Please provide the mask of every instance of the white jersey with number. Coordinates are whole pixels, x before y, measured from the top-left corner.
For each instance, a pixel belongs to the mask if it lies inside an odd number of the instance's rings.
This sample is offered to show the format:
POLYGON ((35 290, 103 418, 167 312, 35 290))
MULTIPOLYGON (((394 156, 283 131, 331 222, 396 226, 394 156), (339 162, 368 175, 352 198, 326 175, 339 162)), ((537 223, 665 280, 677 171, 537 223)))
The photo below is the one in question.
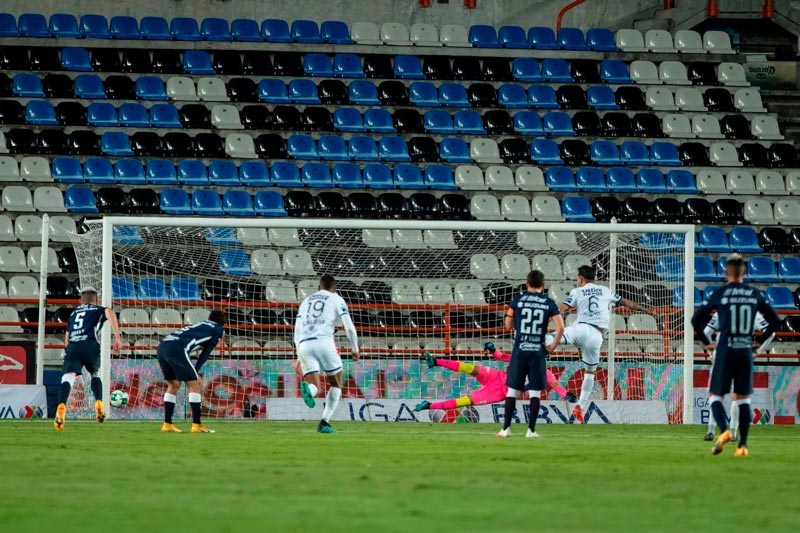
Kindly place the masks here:
POLYGON ((610 320, 609 305, 613 303, 615 304, 621 300, 620 296, 607 287, 588 282, 585 286, 573 289, 563 303, 568 306, 577 308, 577 317, 575 323, 588 324, 606 330, 608 329, 610 320))
POLYGON ((342 297, 335 293, 324 290, 320 290, 304 299, 299 308, 294 335, 295 343, 299 344, 305 340, 318 339, 328 339, 333 341, 338 319, 344 315, 349 315, 347 304, 342 297))

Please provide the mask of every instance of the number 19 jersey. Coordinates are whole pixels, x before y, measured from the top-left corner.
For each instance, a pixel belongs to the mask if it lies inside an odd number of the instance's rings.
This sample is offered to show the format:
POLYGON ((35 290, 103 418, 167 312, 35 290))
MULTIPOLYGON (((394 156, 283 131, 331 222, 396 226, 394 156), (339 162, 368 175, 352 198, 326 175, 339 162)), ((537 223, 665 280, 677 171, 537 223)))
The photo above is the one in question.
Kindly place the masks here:
POLYGON ((333 340, 337 321, 341 316, 349 314, 347 305, 343 298, 335 293, 324 290, 321 290, 305 298, 299 307, 294 336, 296 343, 314 339, 328 339, 333 340))
POLYGON ((577 314, 576 323, 582 323, 591 325, 605 330, 609 329, 610 316, 609 309, 609 304, 613 303, 615 304, 621 300, 620 296, 607 287, 592 283, 588 283, 582 287, 579 287, 572 290, 564 302, 565 305, 577 308, 577 314))

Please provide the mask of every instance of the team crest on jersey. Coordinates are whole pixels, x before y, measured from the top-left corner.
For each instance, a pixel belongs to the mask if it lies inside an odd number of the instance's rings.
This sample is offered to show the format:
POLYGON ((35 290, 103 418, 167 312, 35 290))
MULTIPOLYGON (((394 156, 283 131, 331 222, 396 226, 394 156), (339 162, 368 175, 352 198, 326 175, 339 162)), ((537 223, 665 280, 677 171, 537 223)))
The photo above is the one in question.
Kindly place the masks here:
POLYGON ((729 300, 728 299, 727 297, 722 297, 720 303, 723 305, 727 305, 729 300))

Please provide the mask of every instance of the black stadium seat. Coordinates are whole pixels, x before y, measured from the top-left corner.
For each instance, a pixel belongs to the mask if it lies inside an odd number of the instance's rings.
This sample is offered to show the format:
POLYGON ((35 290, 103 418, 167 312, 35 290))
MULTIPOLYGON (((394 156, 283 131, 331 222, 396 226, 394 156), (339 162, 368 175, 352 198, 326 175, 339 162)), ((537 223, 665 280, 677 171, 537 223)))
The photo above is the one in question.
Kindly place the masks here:
POLYGON ((14 128, 5 132, 6 146, 10 154, 28 154, 37 153, 36 136, 32 130, 25 128, 14 128))
POLYGON ((363 57, 363 69, 367 78, 378 78, 387 79, 393 77, 393 70, 391 56, 380 54, 370 54, 363 57))
POLYGON ((193 143, 192 139, 187 133, 181 132, 169 132, 164 135, 162 143, 163 143, 164 153, 174 157, 190 157, 194 155, 193 143))
POLYGON ((68 142, 70 153, 74 155, 100 155, 100 136, 93 131, 83 130, 77 130, 71 132, 68 137, 68 142))
POLYGON ((257 84, 252 79, 246 78, 233 78, 226 83, 227 94, 233 102, 257 102, 259 101, 257 84))
POLYGON ((589 147, 584 141, 576 139, 567 139, 569 140, 562 141, 559 148, 561 158, 567 166, 586 166, 592 164, 589 147))
POLYGON ((606 196, 601 196, 592 200, 592 214, 598 222, 609 223, 613 218, 617 218, 618 222, 622 217, 622 207, 619 201, 616 197, 606 196))
POLYGON ((518 291, 510 284, 502 282, 492 282, 487 285, 484 290, 484 297, 488 305, 508 305, 517 294, 518 291))
POLYGON ((203 104, 184 104, 179 110, 179 115, 181 123, 185 128, 200 129, 211 129, 211 119, 209 109, 203 104))
POLYGON ((66 277, 60 276, 50 276, 47 278, 46 289, 46 295, 48 298, 59 299, 71 298, 77 296, 74 286, 66 277))
POLYGON ((509 138, 499 142, 499 153, 504 162, 510 164, 522 164, 530 162, 530 149, 528 143, 524 140, 520 138, 509 138))
POLYGON ((316 210, 313 196, 308 191, 300 191, 294 190, 287 193, 284 200, 286 209, 290 217, 311 217, 316 216, 316 210))
POLYGON ((410 156, 414 162, 439 162, 439 149, 434 139, 430 137, 414 137, 408 140, 408 151, 410 156))
POLYGON ((393 115, 393 125, 398 133, 420 133, 424 132, 423 119, 421 114, 415 109, 397 109, 393 115))
POLYGON ((52 317, 49 321, 59 325, 51 326, 50 331, 52 333, 62 333, 66 331, 66 327, 73 310, 73 308, 69 307, 62 307, 53 312, 52 317))
POLYGON ((7 97, 13 95, 12 88, 12 82, 8 75, 0 71, 0 97, 7 97))
POLYGON ((745 222, 743 215, 743 208, 741 203, 737 200, 730 198, 716 200, 713 204, 713 214, 718 224, 731 225, 741 224, 745 222))
POLYGON ((664 136, 662 129, 662 123, 658 116, 653 113, 636 113, 631 121, 633 130, 633 135, 638 137, 653 138, 659 138, 664 136))
POLYGON ((612 137, 630 137, 633 133, 633 129, 630 117, 626 114, 621 112, 608 112, 601 117, 601 122, 605 136, 612 137))
POLYGON ((316 208, 318 216, 330 218, 341 218, 346 216, 347 211, 344 197, 339 193, 326 191, 318 194, 316 198, 316 208))
POLYGON ((429 193, 413 193, 408 200, 409 209, 413 214, 413 218, 421 220, 436 220, 440 218, 439 205, 438 201, 434 195, 429 193))
POLYGON ((653 283, 649 284, 645 284, 642 288, 642 295, 645 303, 651 307, 667 307, 672 305, 672 289, 661 284, 653 283))
POLYGON ((577 83, 601 83, 601 79, 599 73, 599 66, 597 60, 585 59, 572 59, 570 62, 570 73, 577 83))
POLYGON ((67 154, 69 152, 67 136, 61 128, 51 128, 41 131, 38 135, 37 144, 39 153, 46 156, 51 155, 67 154))
POLYGON ((377 199, 380 218, 396 219, 407 218, 409 214, 406 200, 401 194, 393 192, 380 194, 377 199))
POLYGON ((230 281, 219 279, 208 279, 203 283, 202 290, 202 300, 213 301, 230 300, 233 294, 231 288, 230 281))
POLYGON ((273 74, 273 66, 272 59, 269 53, 265 51, 248 51, 243 54, 242 64, 243 66, 243 73, 247 75, 256 75, 269 76, 273 74))
POLYGON ((0 49, 0 69, 12 71, 25 71, 30 70, 29 56, 27 47, 4 47, 0 49))
POLYGON ((183 73, 183 66, 181 56, 179 50, 169 49, 157 49, 153 51, 152 58, 152 72, 160 74, 178 74, 183 73))
POLYGON ((694 85, 718 85, 718 80, 715 69, 715 63, 705 62, 691 62, 686 65, 688 78, 692 83, 694 85))
POLYGON ((87 123, 87 111, 85 107, 78 102, 65 101, 56 105, 56 115, 57 119, 62 126, 85 126, 87 123))
POLYGON ((792 253, 800 253, 800 228, 794 228, 789 231, 788 238, 788 244, 789 248, 792 253))
POLYGON ((776 227, 768 227, 760 230, 758 236, 759 240, 759 244, 765 253, 788 253, 792 251, 789 241, 789 237, 784 229, 776 227))
POLYGON ((302 58, 301 54, 284 52, 274 53, 273 60, 273 74, 277 76, 294 77, 303 76, 304 72, 303 71, 302 58))
POLYGON ((73 247, 67 246, 57 252, 58 264, 63 273, 78 273, 78 264, 75 252, 73 247))
POLYGON ((255 140, 256 152, 260 158, 267 159, 285 159, 288 157, 286 140, 278 134, 261 134, 255 140))
POLYGON ((304 125, 304 129, 308 131, 332 131, 333 129, 331 113, 325 107, 307 107, 302 114, 302 121, 304 125))
POLYGON ((622 205, 623 217, 627 222, 638 223, 654 223, 653 209, 652 204, 646 198, 638 197, 629 197, 624 200, 622 205))
POLYGON ((238 50, 218 50, 213 53, 212 66, 216 73, 222 75, 240 75, 244 73, 242 58, 238 50))
POLYGON ((487 83, 472 83, 467 90, 468 100, 473 107, 498 107, 498 96, 495 87, 487 83))
POLYGON ((770 145, 769 152, 769 157, 772 167, 781 168, 789 168, 797 166, 797 153, 793 145, 786 143, 775 143, 770 145))
POLYGON ((120 100, 136 100, 136 95, 135 82, 127 76, 121 75, 111 75, 106 78, 104 84, 106 93, 109 99, 120 100))
POLYGON ((342 80, 322 80, 318 85, 318 95, 322 103, 326 105, 345 105, 349 103, 348 89, 342 80))
POLYGON ((377 218, 378 210, 377 201, 372 194, 365 192, 354 192, 349 195, 347 199, 348 215, 354 218, 377 218))
POLYGON ((736 112, 731 94, 726 88, 708 88, 703 94, 704 104, 708 107, 709 111, 716 112, 736 112))
POLYGON ((620 108, 624 110, 643 110, 647 109, 644 94, 638 87, 632 86, 622 86, 616 89, 615 95, 616 101, 620 108))
POLYGON ((157 193, 150 189, 139 188, 137 189, 133 189, 129 192, 130 206, 130 212, 133 214, 159 214, 160 212, 159 198, 157 193))
POLYGON ((477 57, 457 56, 453 58, 453 78, 456 80, 479 80, 483 79, 480 63, 477 57))
POLYGON ((448 193, 441 196, 440 200, 440 211, 444 220, 471 220, 472 218, 470 211, 469 202, 466 197, 461 194, 455 193, 448 193))
POLYGON ((602 135, 602 128, 599 115, 592 111, 581 111, 575 113, 572 118, 573 128, 577 135, 584 136, 598 136, 602 135))
POLYGON ((750 128, 750 123, 746 116, 742 114, 732 114, 724 116, 719 122, 721 131, 727 139, 753 139, 750 128))
POLYGON ((642 289, 634 284, 628 283, 618 283, 616 286, 616 291, 622 298, 630 300, 636 302, 640 302, 644 300, 642 293, 642 289))
POLYGON ((300 111, 294 106, 283 105, 281 106, 276 106, 273 110, 273 119, 274 129, 281 131, 287 131, 300 130, 301 128, 302 119, 300 111))
POLYGON ((120 71, 122 72, 129 73, 149 73, 153 72, 153 65, 151 60, 150 53, 147 49, 124 49, 122 52, 120 71))
POLYGON ((58 71, 62 70, 61 61, 59 57, 59 49, 52 47, 31 47, 29 51, 29 57, 30 69, 34 71, 58 71))
POLYGON ((453 78, 453 74, 449 58, 446 56, 426 56, 423 61, 423 74, 430 80, 449 80, 453 78))
POLYGON ((679 156, 684 165, 691 166, 710 166, 708 148, 700 142, 685 142, 679 146, 679 156))
POLYGON ((687 223, 696 224, 710 224, 714 223, 714 217, 712 213, 712 207, 708 200, 701 198, 688 198, 684 204, 684 216, 687 223))
POLYGON ((587 105, 586 96, 584 91, 580 86, 574 85, 561 85, 556 91, 557 102, 562 109, 586 109, 587 105))
POLYGON ((141 156, 158 157, 163 155, 162 139, 155 132, 135 132, 131 137, 131 147, 135 154, 141 156))
POLYGON ((766 147, 765 147, 759 143, 744 143, 739 146, 738 152, 740 161, 747 167, 764 167, 769 166, 769 155, 766 147))
POLYGON ((74 98, 74 82, 67 74, 46 74, 42 81, 43 91, 48 98, 74 98))
POLYGON ((127 213, 129 210, 129 200, 127 194, 120 189, 111 187, 97 189, 95 196, 98 209, 101 213, 127 213))
POLYGON ((405 85, 401 82, 397 81, 387 80, 388 81, 381 82, 377 88, 378 97, 382 105, 389 106, 400 106, 409 105, 408 91, 405 85))
POLYGON ((0 100, 0 124, 8 125, 17 124, 26 124, 25 114, 25 110, 22 104, 15 100, 0 100))
POLYGON ((240 112, 241 121, 245 128, 246 129, 273 129, 273 119, 272 114, 266 106, 260 105, 249 105, 242 108, 240 112))
POLYGON ((199 133, 194 137, 193 142, 194 156, 200 158, 222 158, 226 156, 224 148, 224 141, 220 136, 214 133, 199 133))
POLYGON ((683 209, 681 204, 676 198, 670 197, 665 198, 659 198, 655 199, 652 205, 652 211, 655 218, 656 222, 670 224, 679 224, 684 222, 683 209))
POLYGON ((503 110, 488 110, 483 115, 483 119, 484 129, 491 135, 510 135, 514 133, 513 120, 507 111, 503 110))
POLYGON ((510 61, 506 58, 484 58, 482 68, 483 79, 487 81, 506 81, 512 79, 510 61))
POLYGON ((122 65, 119 52, 114 48, 102 48, 100 49, 94 49, 91 54, 91 62, 93 70, 97 72, 122 72, 122 65))

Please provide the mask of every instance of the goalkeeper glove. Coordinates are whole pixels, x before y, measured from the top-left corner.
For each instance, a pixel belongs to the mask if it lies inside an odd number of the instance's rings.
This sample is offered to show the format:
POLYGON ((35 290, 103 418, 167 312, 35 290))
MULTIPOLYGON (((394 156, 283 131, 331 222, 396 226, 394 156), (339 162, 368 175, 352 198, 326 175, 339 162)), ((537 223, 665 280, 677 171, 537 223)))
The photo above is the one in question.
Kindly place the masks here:
POLYGON ((487 342, 483 344, 483 349, 490 355, 491 355, 496 351, 496 347, 495 346, 492 342, 487 342))

